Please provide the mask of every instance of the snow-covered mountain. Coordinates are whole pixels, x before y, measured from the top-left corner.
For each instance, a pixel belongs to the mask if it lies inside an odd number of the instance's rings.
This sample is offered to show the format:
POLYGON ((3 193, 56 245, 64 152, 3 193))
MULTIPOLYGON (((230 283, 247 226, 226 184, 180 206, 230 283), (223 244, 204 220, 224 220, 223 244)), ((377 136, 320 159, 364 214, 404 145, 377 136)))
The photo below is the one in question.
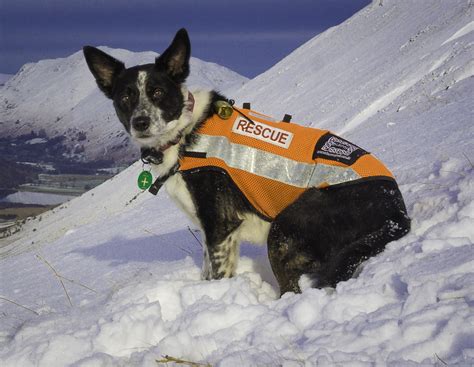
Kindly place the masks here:
POLYGON ((13 75, 8 74, 4 74, 0 73, 0 86, 3 86, 13 75))
POLYGON ((458 5, 449 7, 440 15, 438 10, 441 5, 434 1, 421 2, 409 0, 400 4, 391 4, 387 6, 365 8, 358 15, 312 39, 267 71, 246 84, 236 93, 236 97, 252 101, 257 109, 282 114, 292 112, 295 120, 339 130, 348 131, 357 127, 358 123, 382 111, 386 112, 391 106, 405 108, 396 103, 396 99, 420 83, 424 84, 428 94, 448 88, 472 75, 473 65, 472 57, 464 57, 472 52, 470 44, 474 27, 472 20, 472 1, 453 1, 458 5), (414 10, 410 17, 411 21, 404 22, 402 28, 396 20, 403 16, 407 6, 414 10), (370 17, 372 27, 367 27, 367 21, 370 17), (423 14, 423 18, 414 21, 419 14, 423 14), (380 15, 374 20, 375 14, 380 15))
POLYGON ((21 232, 5 240, 0 250, 0 302, 2 309, 0 358, 5 366, 157 366, 164 355, 219 366, 305 366, 324 365, 359 366, 472 365, 474 361, 474 179, 473 70, 472 59, 473 32, 472 1, 415 1, 377 0, 342 24, 308 42, 268 71, 229 95, 237 96, 238 103, 250 101, 255 109, 277 117, 292 113, 295 121, 333 129, 376 154, 396 174, 413 220, 410 235, 389 244, 384 252, 369 260, 359 277, 339 284, 333 293, 309 288, 299 295, 287 294, 278 300, 276 286, 264 249, 244 244, 236 278, 209 282, 199 280, 202 250, 189 221, 170 201, 165 191, 154 197, 137 189, 135 180, 142 167, 139 162, 97 188, 25 224, 21 232))
MULTIPOLYGON (((116 116, 110 101, 106 99, 98 89, 92 76, 88 69, 81 50, 68 57, 27 64, 0 89, 0 135, 5 136, 16 136, 36 131, 44 130, 49 137, 63 136, 67 138, 66 145, 77 146, 76 151, 82 153, 84 160, 112 159, 116 161, 130 161, 130 157, 137 157, 137 148, 131 144, 116 116)), ((195 87, 213 88, 223 90, 243 84, 247 79, 220 65, 192 58, 189 85, 195 87)), ((153 62, 158 54, 153 52, 131 52, 126 50, 101 47, 104 51, 125 62, 126 66, 153 62)))

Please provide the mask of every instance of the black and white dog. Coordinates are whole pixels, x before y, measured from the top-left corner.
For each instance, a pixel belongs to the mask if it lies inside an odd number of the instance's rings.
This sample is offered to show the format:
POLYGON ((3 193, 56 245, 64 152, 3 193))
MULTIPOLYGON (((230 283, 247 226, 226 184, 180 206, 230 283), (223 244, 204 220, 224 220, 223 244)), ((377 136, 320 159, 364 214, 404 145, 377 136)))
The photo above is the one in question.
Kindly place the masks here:
POLYGON ((198 129, 215 113, 212 107, 215 102, 227 99, 215 91, 188 91, 184 83, 189 73, 190 43, 186 30, 180 29, 170 46, 151 64, 125 68, 124 64, 98 49, 89 46, 83 47, 86 61, 102 92, 112 100, 118 117, 129 134, 144 149, 152 148, 163 157, 153 168, 155 175, 166 178, 165 187, 169 193, 189 216, 202 228, 205 238, 203 279, 216 279, 233 276, 236 269, 241 241, 267 243, 270 262, 282 294, 289 291, 299 292, 299 278, 305 274, 310 276, 316 287, 334 287, 340 281, 349 279, 361 262, 383 250, 386 244, 403 236, 409 231, 410 223, 402 197, 395 181, 371 179, 348 185, 335 185, 323 189, 309 188, 271 221, 260 216, 227 175, 211 170, 188 174, 175 170, 180 158, 186 149, 193 146, 198 129))

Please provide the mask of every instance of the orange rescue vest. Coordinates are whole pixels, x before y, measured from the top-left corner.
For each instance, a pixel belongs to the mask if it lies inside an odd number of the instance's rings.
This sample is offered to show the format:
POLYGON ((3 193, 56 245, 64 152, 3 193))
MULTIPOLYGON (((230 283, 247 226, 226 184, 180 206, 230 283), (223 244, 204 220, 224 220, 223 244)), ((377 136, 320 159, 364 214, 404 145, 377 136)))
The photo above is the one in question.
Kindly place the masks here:
POLYGON ((325 130, 311 128, 292 123, 278 121, 251 110, 234 108, 232 116, 225 120, 216 115, 208 119, 198 131, 197 143, 187 149, 180 161, 180 171, 191 173, 195 170, 201 171, 206 168, 213 169, 218 168, 226 172, 257 211, 266 218, 273 219, 284 209, 293 202, 306 190, 311 187, 321 188, 367 178, 393 179, 392 173, 375 157, 359 147, 325 130))

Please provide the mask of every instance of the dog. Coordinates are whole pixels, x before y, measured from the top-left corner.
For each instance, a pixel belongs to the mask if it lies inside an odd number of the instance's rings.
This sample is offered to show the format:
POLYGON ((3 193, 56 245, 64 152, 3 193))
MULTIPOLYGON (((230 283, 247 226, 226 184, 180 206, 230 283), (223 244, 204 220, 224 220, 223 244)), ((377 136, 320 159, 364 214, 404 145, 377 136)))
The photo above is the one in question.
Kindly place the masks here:
POLYGON ((153 172, 164 185, 170 195, 195 223, 201 228, 204 236, 204 253, 202 278, 207 280, 231 277, 236 273, 240 242, 245 241, 267 245, 268 257, 282 295, 286 292, 301 292, 300 279, 304 274, 311 279, 313 287, 323 288, 336 286, 338 282, 348 280, 364 261, 382 251, 387 243, 400 238, 410 231, 410 222, 402 195, 392 175, 380 164, 382 175, 375 173, 365 177, 360 176, 351 168, 360 162, 374 158, 361 148, 330 133, 283 122, 273 122, 248 109, 238 110, 224 96, 215 91, 189 91, 184 83, 190 72, 190 42, 186 29, 180 29, 170 45, 153 63, 126 68, 122 62, 94 47, 85 46, 83 50, 87 64, 100 89, 113 103, 118 118, 132 138, 141 147, 146 159, 153 167, 153 172), (214 108, 220 103, 232 108, 230 122, 232 129, 225 137, 203 134, 209 126, 218 129, 225 124, 214 108), (306 187, 290 186, 300 178, 295 172, 285 176, 285 171, 289 166, 311 170, 311 177, 319 183, 306 187), (307 129, 303 135, 316 136, 316 147, 314 151, 298 143, 300 136, 288 129, 291 124, 294 129, 307 129), (288 150, 291 145, 305 156, 305 163, 278 156, 274 152, 288 150), (251 199, 236 182, 239 180, 257 193, 255 201, 251 199), (284 204, 279 201, 284 189, 289 186, 296 190, 284 204), (265 196, 266 204, 273 208, 267 213, 259 205, 260 196, 265 196), (267 186, 273 188, 273 197, 257 194, 267 186), (330 183, 319 172, 330 172, 334 180, 330 183), (236 148, 230 153, 225 153, 224 146, 236 148), (239 144, 248 140, 252 146, 239 144), (250 176, 255 177, 256 181, 248 182, 250 176), (213 151, 217 156, 205 157, 213 151), (285 179, 292 182, 276 182, 285 179), (348 172, 356 176, 347 177, 348 172), (256 156, 256 162, 249 162, 256 156))

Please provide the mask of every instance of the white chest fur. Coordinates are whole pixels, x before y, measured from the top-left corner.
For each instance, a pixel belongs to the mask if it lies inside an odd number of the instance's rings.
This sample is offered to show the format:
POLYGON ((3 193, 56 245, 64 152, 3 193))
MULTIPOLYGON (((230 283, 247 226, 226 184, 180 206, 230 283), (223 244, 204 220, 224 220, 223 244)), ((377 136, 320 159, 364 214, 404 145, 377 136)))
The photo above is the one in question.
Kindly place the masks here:
POLYGON ((190 218, 197 226, 201 227, 201 224, 196 214, 196 209, 193 200, 185 182, 182 177, 181 174, 177 173, 168 179, 164 185, 167 191, 170 196, 190 218))

